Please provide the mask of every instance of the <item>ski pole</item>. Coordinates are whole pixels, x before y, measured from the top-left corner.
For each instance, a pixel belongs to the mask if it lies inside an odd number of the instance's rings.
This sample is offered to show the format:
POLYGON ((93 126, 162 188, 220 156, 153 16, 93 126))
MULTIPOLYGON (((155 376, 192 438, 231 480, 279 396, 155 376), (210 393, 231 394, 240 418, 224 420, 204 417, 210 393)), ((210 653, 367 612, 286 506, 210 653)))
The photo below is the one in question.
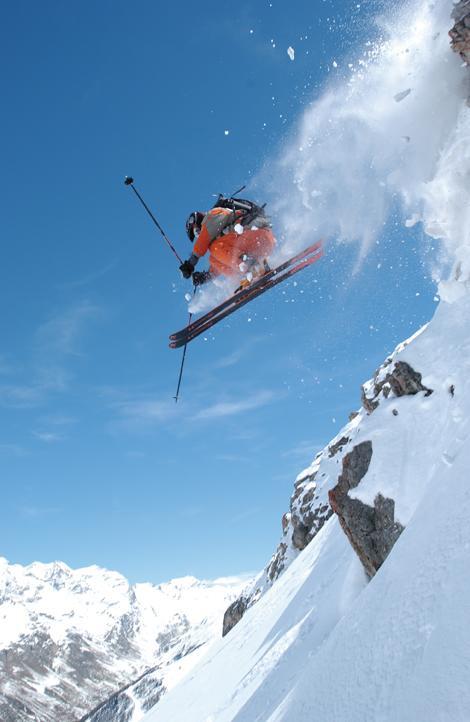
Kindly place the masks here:
MULTIPOLYGON (((187 341, 184 346, 182 359, 177 386, 176 394, 175 397, 174 395, 175 403, 177 403, 179 398, 179 394, 182 378, 186 355, 188 343, 187 341)), ((192 316, 191 312, 189 315, 189 319, 188 324, 191 320, 192 316)))
POLYGON ((126 186, 130 186, 147 212, 169 246, 180 263, 181 265, 182 260, 166 234, 161 226, 145 202, 137 190, 134 185, 134 180, 132 177, 126 176, 124 182, 126 186))
POLYGON ((233 193, 232 193, 230 197, 232 197, 232 198, 236 196, 243 190, 246 188, 246 184, 245 184, 236 191, 233 193))
MULTIPOLYGON (((184 346, 182 358, 177 386, 176 394, 174 397, 176 404, 179 397, 179 392, 181 384, 183 373, 187 348, 188 344, 188 340, 184 346)), ((192 318, 192 313, 190 311, 188 321, 188 326, 190 325, 192 318)), ((196 286, 194 286, 193 295, 196 293, 196 286)))

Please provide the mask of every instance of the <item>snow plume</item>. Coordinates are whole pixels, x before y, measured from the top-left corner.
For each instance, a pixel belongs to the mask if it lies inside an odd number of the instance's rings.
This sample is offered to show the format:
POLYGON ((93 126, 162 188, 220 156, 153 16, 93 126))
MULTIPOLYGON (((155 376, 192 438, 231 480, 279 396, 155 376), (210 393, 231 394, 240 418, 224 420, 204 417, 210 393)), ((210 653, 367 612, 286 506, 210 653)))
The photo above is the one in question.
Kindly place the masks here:
MULTIPOLYGON (((274 181, 269 183, 275 200, 273 213, 284 237, 283 250, 286 256, 316 237, 359 243, 359 259, 364 258, 375 239, 379 236, 393 207, 400 203, 404 212, 422 220, 428 233, 442 238, 445 258, 455 261, 469 246, 470 154, 468 141, 470 133, 470 112, 465 104, 467 71, 450 48, 448 34, 451 25, 452 0, 439 0, 434 4, 417 3, 402 5, 378 20, 381 36, 380 41, 366 43, 361 57, 348 65, 348 77, 331 81, 322 96, 311 104, 301 120, 288 146, 265 170, 274 181)), ((334 62, 331 74, 340 75, 345 64, 334 62)), ((466 260, 466 271, 470 277, 470 263, 466 260)))

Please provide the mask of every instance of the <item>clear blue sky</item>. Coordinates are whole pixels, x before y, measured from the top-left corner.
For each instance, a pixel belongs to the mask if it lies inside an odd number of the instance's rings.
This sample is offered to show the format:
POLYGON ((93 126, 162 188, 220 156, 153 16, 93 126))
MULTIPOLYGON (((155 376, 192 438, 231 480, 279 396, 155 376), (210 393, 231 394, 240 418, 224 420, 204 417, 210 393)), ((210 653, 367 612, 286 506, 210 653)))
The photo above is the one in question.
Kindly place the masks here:
POLYGON ((14 562, 62 560, 74 567, 95 563, 124 572, 132 581, 162 581, 189 573, 205 578, 262 568, 279 540, 281 514, 287 510, 294 478, 359 405, 360 386, 395 345, 429 318, 434 306, 432 285, 424 278, 418 238, 391 219, 381 242, 353 281, 354 248, 335 248, 293 287, 279 289, 233 317, 206 342, 200 339, 189 346, 181 403, 173 402, 181 354, 167 347, 168 334, 185 324, 184 284, 174 259, 122 180, 130 173, 183 257, 191 251, 183 229, 188 211, 207 206, 213 193, 232 190, 250 180, 283 142, 308 101, 320 94, 332 59, 351 52, 373 33, 368 24, 379 3, 287 1, 172 3, 105 1, 99 2, 20 2, 4 6, 1 27, 2 151, 0 401, 1 554, 14 562), (295 62, 286 55, 289 45, 296 49, 295 62))

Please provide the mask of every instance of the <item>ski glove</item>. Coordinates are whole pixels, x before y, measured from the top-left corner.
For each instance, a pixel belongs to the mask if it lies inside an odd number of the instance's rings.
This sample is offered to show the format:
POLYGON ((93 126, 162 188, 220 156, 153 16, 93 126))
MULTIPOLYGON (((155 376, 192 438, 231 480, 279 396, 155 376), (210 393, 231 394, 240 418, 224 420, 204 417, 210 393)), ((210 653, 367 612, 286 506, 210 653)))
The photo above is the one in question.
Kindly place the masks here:
POLYGON ((185 279, 189 279, 192 275, 194 270, 194 266, 189 260, 185 260, 180 266, 179 269, 185 279))
POLYGON ((192 275, 193 284, 196 286, 201 285, 211 280, 211 275, 209 271, 195 271, 192 275))

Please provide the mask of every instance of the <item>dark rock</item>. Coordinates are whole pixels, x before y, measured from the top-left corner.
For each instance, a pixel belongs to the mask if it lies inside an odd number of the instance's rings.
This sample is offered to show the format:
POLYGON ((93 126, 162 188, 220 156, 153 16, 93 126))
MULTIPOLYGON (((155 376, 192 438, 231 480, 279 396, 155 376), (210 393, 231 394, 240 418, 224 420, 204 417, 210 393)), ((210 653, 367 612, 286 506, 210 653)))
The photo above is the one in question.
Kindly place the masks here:
POLYGON ((369 415, 379 406, 379 401, 368 397, 366 391, 364 387, 362 387, 361 396, 361 402, 363 407, 369 415))
POLYGON ((456 4, 452 13, 452 17, 456 21, 453 27, 449 32, 451 40, 451 48, 458 53, 464 62, 470 66, 470 0, 462 0, 456 4))
POLYGON ((371 384, 362 387, 362 405, 369 414, 373 412, 378 406, 380 402, 380 395, 387 399, 392 392, 397 398, 406 395, 414 395, 419 392, 423 391, 427 397, 434 392, 422 384, 422 375, 414 370, 407 362, 399 361, 395 363, 393 371, 385 374, 384 369, 392 363, 388 358, 384 365, 377 370, 371 384))
POLYGON ((291 514, 287 512, 282 516, 281 525, 282 523, 282 530, 284 535, 287 533, 291 519, 291 514))
POLYGON ((367 440, 355 446, 343 459, 342 472, 338 479, 338 484, 330 491, 342 496, 346 495, 350 489, 356 488, 368 470, 372 456, 372 442, 367 440))
POLYGON ((299 521, 295 526, 292 536, 292 542, 295 548, 301 551, 306 547, 309 541, 309 529, 306 525, 299 521))
POLYGON ((332 509, 338 516, 341 525, 369 577, 373 577, 391 550, 404 528, 394 517, 395 502, 378 494, 372 507, 357 499, 349 498, 348 491, 358 486, 368 470, 372 456, 372 443, 367 440, 358 445, 348 454, 343 458, 343 468, 337 484, 329 493, 329 498, 332 509))
POLYGON ((240 597, 228 607, 224 615, 222 636, 225 636, 241 619, 247 608, 247 601, 245 597, 240 597))
POLYGON ((328 454, 330 458, 334 456, 343 449, 343 448, 350 440, 348 437, 344 436, 339 439, 339 440, 332 444, 328 448, 328 454))
POLYGON ((429 396, 434 391, 422 385, 422 375, 414 370, 407 362, 400 361, 395 364, 394 371, 386 376, 385 383, 388 383, 395 396, 400 397, 406 395, 414 395, 421 391, 425 391, 425 396, 429 396))
POLYGON ((267 575, 271 582, 275 580, 279 576, 283 570, 285 565, 284 562, 285 556, 287 549, 287 543, 281 542, 266 569, 267 575))

